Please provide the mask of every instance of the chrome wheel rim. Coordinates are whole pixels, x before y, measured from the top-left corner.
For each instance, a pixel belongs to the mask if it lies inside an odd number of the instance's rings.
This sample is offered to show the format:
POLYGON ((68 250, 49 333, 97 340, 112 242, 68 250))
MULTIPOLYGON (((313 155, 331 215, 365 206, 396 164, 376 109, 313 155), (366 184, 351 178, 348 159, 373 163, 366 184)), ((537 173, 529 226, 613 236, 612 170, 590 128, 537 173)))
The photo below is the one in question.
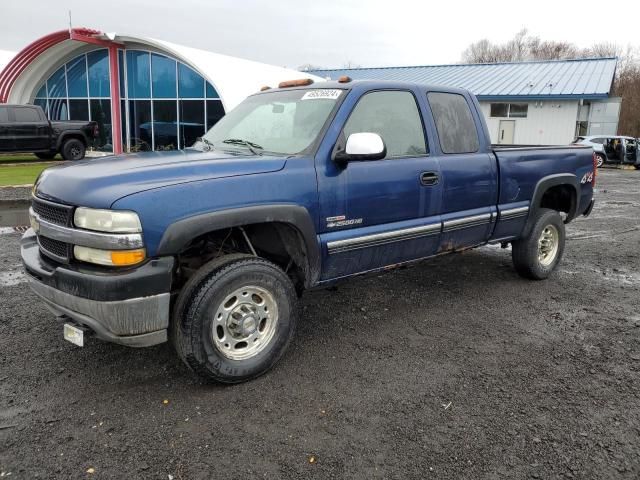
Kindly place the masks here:
POLYGON ((598 167, 601 167, 603 165, 604 161, 602 156, 598 155, 597 156, 596 166, 598 167))
POLYGON ((559 244, 559 233, 557 228, 552 225, 547 225, 543 230, 538 241, 538 260, 541 265, 548 266, 553 263, 557 255, 559 244))
POLYGON ((211 331, 212 341, 222 355, 232 360, 246 360, 259 354, 273 339, 278 321, 278 312, 277 305, 272 294, 263 288, 255 286, 244 286, 227 295, 218 307, 214 315, 211 331))

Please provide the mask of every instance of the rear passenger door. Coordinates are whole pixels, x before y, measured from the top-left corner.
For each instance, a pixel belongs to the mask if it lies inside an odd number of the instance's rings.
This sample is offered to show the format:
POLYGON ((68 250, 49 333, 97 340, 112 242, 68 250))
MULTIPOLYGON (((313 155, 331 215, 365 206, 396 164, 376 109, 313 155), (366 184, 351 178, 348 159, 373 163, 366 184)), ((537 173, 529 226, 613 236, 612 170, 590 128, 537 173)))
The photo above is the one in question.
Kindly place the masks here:
POLYGON ((428 154, 421 109, 413 92, 404 90, 378 90, 364 93, 353 107, 346 100, 343 109, 351 109, 333 150, 341 150, 350 134, 368 132, 380 134, 388 150, 386 158, 381 160, 349 162, 345 167, 324 156, 317 159, 320 217, 319 229, 324 253, 323 279, 337 278, 431 255, 437 250, 440 231, 440 186, 438 182, 438 162, 428 154))
POLYGON ((495 157, 489 151, 485 134, 478 126, 482 125, 478 112, 464 95, 456 93, 431 91, 426 94, 440 143, 433 148, 439 150, 438 157, 441 175, 442 193, 442 208, 441 213, 443 227, 439 251, 449 251, 469 247, 483 243, 489 238, 496 218, 497 188, 497 167, 495 157))
POLYGON ((3 106, 0 105, 0 151, 11 151, 15 148, 14 145, 13 137, 10 133, 9 128, 10 127, 9 120, 9 107, 3 106))
POLYGON ((18 106, 12 108, 13 112, 13 122, 10 129, 14 132, 15 150, 22 151, 36 151, 47 150, 49 147, 49 123, 41 116, 42 112, 39 108, 30 106, 18 106))

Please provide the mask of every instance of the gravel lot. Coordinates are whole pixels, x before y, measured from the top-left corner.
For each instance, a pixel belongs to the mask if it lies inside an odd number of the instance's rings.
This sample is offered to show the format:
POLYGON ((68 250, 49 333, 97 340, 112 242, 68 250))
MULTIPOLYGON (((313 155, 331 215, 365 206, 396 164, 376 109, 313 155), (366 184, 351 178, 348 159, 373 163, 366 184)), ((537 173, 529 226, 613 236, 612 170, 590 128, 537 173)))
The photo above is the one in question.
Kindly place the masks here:
POLYGON ((176 358, 168 345, 137 351, 93 340, 82 350, 62 340, 62 328, 28 290, 19 266, 18 233, 0 234, 0 474, 12 478, 148 478, 161 479, 260 478, 640 478, 640 172, 608 170, 600 173, 596 207, 588 219, 580 218, 569 226, 566 253, 558 272, 546 282, 520 280, 511 267, 510 250, 488 247, 428 262, 389 274, 352 281, 333 289, 306 293, 303 300, 304 317, 292 349, 272 372, 253 382, 231 387, 201 384, 176 358))

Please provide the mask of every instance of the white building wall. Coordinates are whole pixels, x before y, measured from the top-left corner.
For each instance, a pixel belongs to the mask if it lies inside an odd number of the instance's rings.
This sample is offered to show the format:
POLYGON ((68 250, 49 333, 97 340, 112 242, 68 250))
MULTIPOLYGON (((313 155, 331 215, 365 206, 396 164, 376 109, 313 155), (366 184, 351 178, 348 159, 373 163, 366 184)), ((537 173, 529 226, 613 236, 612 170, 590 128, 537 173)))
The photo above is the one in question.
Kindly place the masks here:
MULTIPOLYGON (((528 102, 528 114, 526 118, 490 118, 490 104, 495 102, 480 102, 481 108, 488 126, 492 143, 498 143, 498 137, 500 120, 515 120, 514 144, 543 145, 562 145, 571 143, 574 138, 575 134, 579 103, 575 101, 548 101, 528 102)), ((511 102, 515 104, 524 102, 511 102)))

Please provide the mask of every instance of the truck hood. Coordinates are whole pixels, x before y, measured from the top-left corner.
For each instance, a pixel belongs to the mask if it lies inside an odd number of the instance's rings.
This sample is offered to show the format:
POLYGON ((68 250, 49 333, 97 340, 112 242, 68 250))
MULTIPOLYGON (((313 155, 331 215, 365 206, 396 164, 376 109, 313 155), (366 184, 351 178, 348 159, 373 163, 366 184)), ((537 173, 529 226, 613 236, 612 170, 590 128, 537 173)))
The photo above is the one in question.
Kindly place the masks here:
POLYGON ((68 163, 46 169, 39 178, 35 187, 35 194, 42 198, 65 204, 98 208, 108 208, 116 201, 122 197, 147 190, 183 183, 235 176, 257 174, 277 171, 285 167, 286 159, 281 157, 267 156, 247 156, 229 152, 217 151, 202 152, 195 150, 179 151, 147 152, 114 156, 68 163))

